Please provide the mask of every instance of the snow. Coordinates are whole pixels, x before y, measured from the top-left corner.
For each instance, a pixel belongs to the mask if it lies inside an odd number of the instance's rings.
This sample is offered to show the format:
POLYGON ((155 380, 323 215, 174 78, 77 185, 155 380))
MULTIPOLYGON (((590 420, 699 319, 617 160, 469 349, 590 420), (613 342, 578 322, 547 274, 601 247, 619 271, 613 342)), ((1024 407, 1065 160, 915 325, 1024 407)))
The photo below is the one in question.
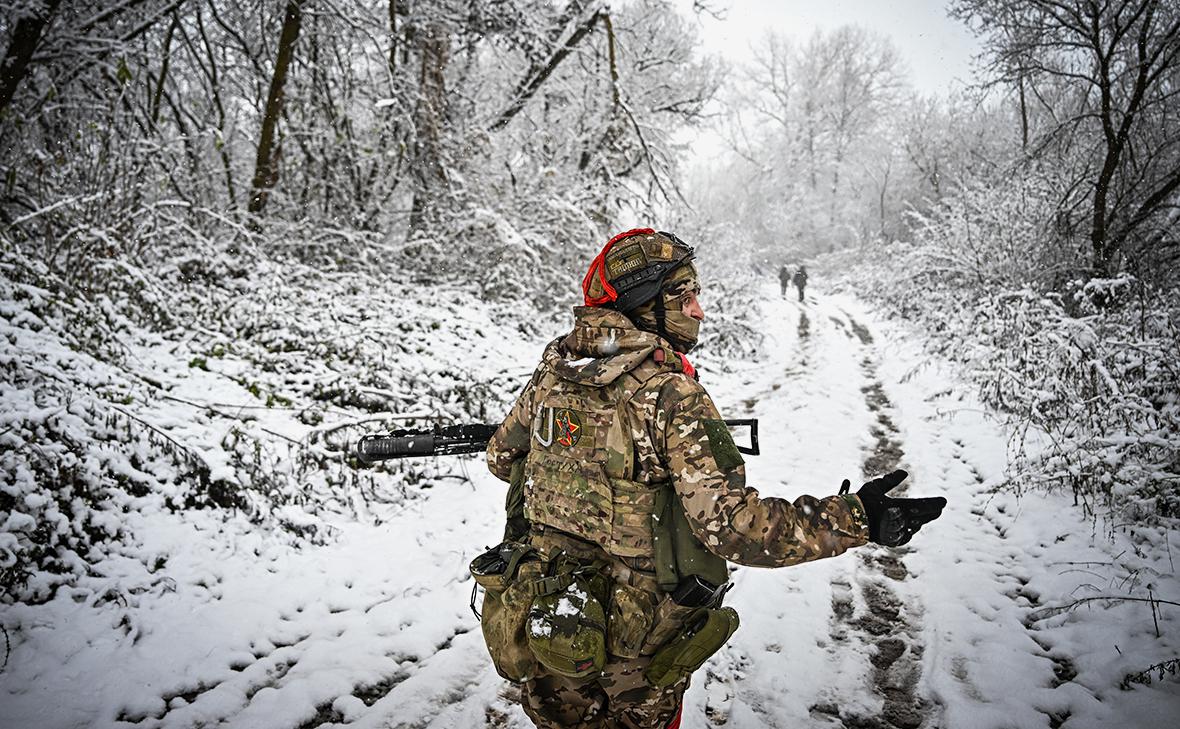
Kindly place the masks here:
MULTIPOLYGON (((747 458, 748 482, 766 496, 829 495, 847 478, 860 484, 864 463, 897 450, 909 495, 945 495, 949 508, 904 548, 864 547, 837 558, 776 570, 736 568, 727 602, 741 614, 742 627, 696 676, 686 698, 684 726, 779 727, 852 725, 890 711, 915 710, 929 727, 1162 727, 1180 717, 1180 684, 1174 675, 1120 689, 1125 677, 1180 654, 1180 611, 1174 604, 1138 602, 1128 597, 1180 602, 1172 556, 1174 533, 1086 518, 1067 495, 992 493, 1003 474, 1009 434, 948 371, 921 351, 921 334, 879 320, 856 299, 813 292, 806 303, 777 299, 777 282, 767 282, 761 315, 773 327, 758 361, 724 363, 706 353, 694 362, 725 417, 759 417, 763 456, 747 458), (1107 597, 1066 610, 1071 601, 1107 597), (887 699, 887 686, 905 698, 887 699)), ((324 533, 320 541, 301 541, 232 510, 171 510, 149 499, 123 513, 103 512, 93 526, 124 531, 127 541, 43 602, 0 606, 12 651, 0 676, 0 727, 365 727, 531 726, 490 665, 470 601, 469 561, 500 538, 504 489, 476 456, 445 458, 440 475, 413 486, 414 498, 366 501, 358 513, 311 517, 294 503, 274 512, 278 520, 324 533)), ((157 414, 183 442, 215 443, 228 436, 203 409, 257 401, 241 381, 250 373, 231 357, 207 360, 208 369, 187 366, 194 353, 148 340, 132 349, 168 386, 169 405, 157 414)), ((507 327, 483 338, 465 335, 485 314, 475 310, 431 342, 485 376, 518 370, 522 386, 550 331, 520 342, 507 327)), ((300 438, 310 431, 294 410, 265 408, 251 425, 300 438)), ((237 472, 222 449, 201 451, 212 471, 232 480, 237 472)), ((27 516, 13 511, 0 535, 0 555, 9 554, 10 531, 31 528, 27 516)), ((104 376, 103 366, 63 351, 49 355, 104 376)), ((26 492, 29 514, 49 508, 36 492, 26 492)), ((37 408, 7 390, 5 407, 37 408)), ((154 466, 123 464, 130 479, 154 466)), ((393 488, 394 473, 378 473, 381 488, 393 488)), ((38 418, 66 418, 46 407, 38 418)))

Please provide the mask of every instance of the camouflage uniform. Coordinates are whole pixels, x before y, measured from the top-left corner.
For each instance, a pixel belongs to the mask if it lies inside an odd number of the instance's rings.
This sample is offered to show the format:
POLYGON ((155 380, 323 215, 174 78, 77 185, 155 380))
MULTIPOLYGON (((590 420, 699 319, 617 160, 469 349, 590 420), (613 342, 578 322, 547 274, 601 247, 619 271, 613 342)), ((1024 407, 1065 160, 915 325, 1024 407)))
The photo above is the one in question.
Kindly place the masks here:
MULTIPOLYGON (((627 316, 608 308, 576 307, 574 331, 548 345, 539 368, 488 446, 487 459, 491 472, 509 482, 514 464, 525 458, 525 504, 531 543, 547 553, 560 549, 576 556, 605 560, 616 591, 624 589, 647 610, 668 600, 655 579, 650 524, 630 517, 637 512, 650 522, 649 495, 672 486, 695 536, 711 552, 731 562, 751 566, 778 567, 836 555, 867 542, 869 534, 861 503, 855 496, 796 499, 760 498, 756 490, 746 486, 744 465, 708 393, 684 371, 688 364, 662 338, 637 328, 627 316), (613 427, 599 416, 581 416, 552 407, 599 398, 612 387, 625 428, 613 427), (605 468, 613 477, 595 476, 605 468)), ((688 679, 661 691, 645 683, 643 673, 657 647, 650 638, 667 630, 658 613, 638 656, 620 657, 611 652, 602 675, 578 680, 543 674, 524 683, 525 712, 541 727, 664 727, 675 718, 688 679)))

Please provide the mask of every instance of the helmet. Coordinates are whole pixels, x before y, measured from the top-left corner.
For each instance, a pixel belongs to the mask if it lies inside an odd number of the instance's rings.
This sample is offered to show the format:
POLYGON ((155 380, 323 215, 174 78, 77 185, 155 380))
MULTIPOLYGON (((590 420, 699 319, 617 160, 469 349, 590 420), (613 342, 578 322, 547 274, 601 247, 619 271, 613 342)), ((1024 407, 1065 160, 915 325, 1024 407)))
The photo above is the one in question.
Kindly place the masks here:
POLYGON ((697 343, 699 322, 682 312, 679 305, 673 303, 688 291, 699 292, 699 283, 693 263, 694 249, 672 234, 647 228, 640 228, 624 232, 611 239, 592 263, 582 283, 586 306, 609 306, 627 315, 639 329, 656 333, 671 342, 677 351, 688 353, 697 343))
POLYGON ((593 261, 582 283, 585 305, 590 306, 609 306, 626 314, 657 296, 671 272, 694 258, 694 249, 674 235, 649 228, 637 228, 619 234, 612 238, 593 261))

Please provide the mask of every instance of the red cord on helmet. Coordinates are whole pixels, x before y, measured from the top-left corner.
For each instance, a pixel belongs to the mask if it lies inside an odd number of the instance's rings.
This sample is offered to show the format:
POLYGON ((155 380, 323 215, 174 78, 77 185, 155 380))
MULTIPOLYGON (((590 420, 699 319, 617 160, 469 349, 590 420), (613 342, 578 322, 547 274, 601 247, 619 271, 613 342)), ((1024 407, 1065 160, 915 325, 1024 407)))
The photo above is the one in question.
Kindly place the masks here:
POLYGON ((607 281, 605 269, 605 257, 613 246, 617 242, 636 235, 654 235, 656 231, 650 228, 636 228, 619 234, 611 238, 591 264, 589 269, 583 280, 582 285, 585 305, 593 307, 616 301, 618 297, 617 290, 607 281), (599 297, 591 298, 590 293, 590 287, 596 272, 605 294, 599 297))

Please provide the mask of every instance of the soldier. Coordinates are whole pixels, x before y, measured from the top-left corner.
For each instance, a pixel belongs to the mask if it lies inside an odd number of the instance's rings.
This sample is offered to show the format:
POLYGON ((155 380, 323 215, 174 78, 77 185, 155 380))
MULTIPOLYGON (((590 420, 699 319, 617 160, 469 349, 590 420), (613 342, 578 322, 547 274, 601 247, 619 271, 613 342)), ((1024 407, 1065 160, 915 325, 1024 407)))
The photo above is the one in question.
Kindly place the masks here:
POLYGON ((653 729, 679 726, 682 698, 692 674, 737 629, 737 613, 721 605, 728 579, 727 563, 775 568, 837 555, 869 541, 890 545, 905 544, 921 525, 939 516, 946 499, 893 499, 885 494, 907 476, 902 470, 867 483, 856 493, 825 497, 763 498, 745 483, 744 463, 723 421, 684 353, 693 350, 704 315, 692 248, 673 235, 641 227, 613 237, 595 259, 583 281, 585 306, 575 307, 573 332, 548 344, 538 369, 487 447, 489 470, 509 483, 509 535, 527 543, 507 557, 509 575, 529 558, 529 580, 519 576, 502 599, 485 596, 484 633, 500 674, 522 682, 523 709, 539 727, 619 727, 653 729), (514 624, 495 623, 515 605, 522 612, 514 624))
POLYGON ((803 303, 804 300, 804 289, 808 279, 808 275, 804 266, 800 265, 794 275, 793 280, 798 292, 798 300, 803 303))

